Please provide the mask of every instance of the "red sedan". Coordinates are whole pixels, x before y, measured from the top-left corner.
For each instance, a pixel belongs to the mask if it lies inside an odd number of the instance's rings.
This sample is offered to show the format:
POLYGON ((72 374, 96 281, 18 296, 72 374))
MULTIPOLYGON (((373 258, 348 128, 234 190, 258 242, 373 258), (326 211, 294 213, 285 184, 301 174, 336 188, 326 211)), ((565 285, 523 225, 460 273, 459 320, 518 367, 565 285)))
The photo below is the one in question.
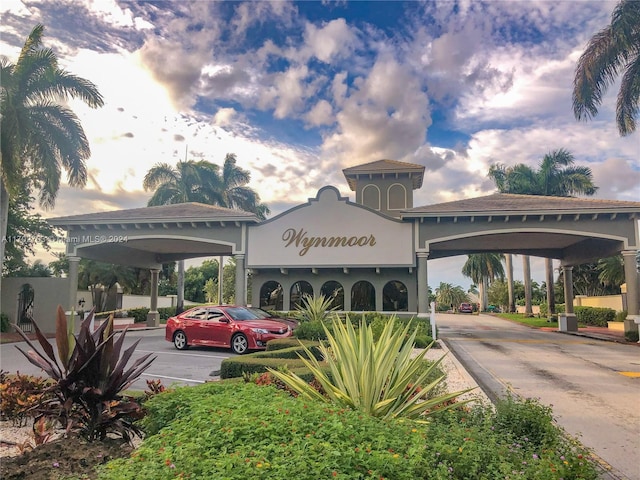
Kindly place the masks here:
POLYGON ((245 307, 233 306, 198 306, 168 319, 166 326, 165 339, 173 343, 176 349, 183 350, 192 345, 230 348, 235 354, 243 354, 251 350, 265 349, 267 341, 274 339, 290 337, 292 333, 291 328, 284 323, 273 320, 261 319, 245 307))

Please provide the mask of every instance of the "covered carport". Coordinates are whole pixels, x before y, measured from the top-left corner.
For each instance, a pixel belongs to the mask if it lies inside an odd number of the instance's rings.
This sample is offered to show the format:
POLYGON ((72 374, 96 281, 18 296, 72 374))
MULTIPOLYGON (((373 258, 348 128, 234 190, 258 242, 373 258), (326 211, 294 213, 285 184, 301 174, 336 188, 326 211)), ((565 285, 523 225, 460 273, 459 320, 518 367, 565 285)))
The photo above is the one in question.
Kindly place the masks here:
POLYGON ((624 331, 637 330, 640 298, 636 254, 640 246, 638 227, 640 203, 608 200, 505 194, 487 196, 415 208, 402 212, 401 219, 414 221, 416 226, 419 294, 427 283, 427 260, 472 253, 492 252, 535 256, 560 260, 564 275, 566 312, 569 317, 573 315, 572 267, 578 265, 622 253, 627 287, 628 314, 624 331))
POLYGON ((49 223, 66 231, 66 254, 69 260, 69 288, 67 305, 69 310, 75 307, 77 291, 78 265, 81 257, 109 263, 150 269, 151 275, 151 307, 147 321, 150 326, 156 326, 160 323, 157 307, 159 273, 163 263, 207 256, 234 256, 236 261, 236 303, 246 304, 246 279, 244 263, 246 248, 246 231, 247 225, 259 222, 255 214, 197 203, 177 204, 86 214, 48 219, 49 223))

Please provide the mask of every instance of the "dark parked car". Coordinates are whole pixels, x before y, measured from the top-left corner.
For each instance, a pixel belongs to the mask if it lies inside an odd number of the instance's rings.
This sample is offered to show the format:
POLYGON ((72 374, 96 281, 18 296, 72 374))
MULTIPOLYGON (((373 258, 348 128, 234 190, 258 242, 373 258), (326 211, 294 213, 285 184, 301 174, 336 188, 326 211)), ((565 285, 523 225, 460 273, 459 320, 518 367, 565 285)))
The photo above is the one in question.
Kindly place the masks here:
POLYGON ((469 303, 461 303, 458 310, 460 314, 461 313, 473 313, 473 308, 471 304, 469 303))
POLYGON ((225 306, 203 306, 195 307, 180 314, 169 318, 166 325, 165 339, 173 343, 176 349, 183 350, 192 345, 230 348, 234 353, 243 354, 251 350, 265 349, 268 340, 290 337, 292 333, 291 326, 279 321, 261 318, 245 307, 223 305, 225 306))
POLYGON ((255 307, 248 307, 246 308, 260 318, 268 319, 278 321, 286 324, 290 326, 293 331, 298 327, 299 323, 295 318, 287 317, 282 317, 276 316, 263 309, 255 307))

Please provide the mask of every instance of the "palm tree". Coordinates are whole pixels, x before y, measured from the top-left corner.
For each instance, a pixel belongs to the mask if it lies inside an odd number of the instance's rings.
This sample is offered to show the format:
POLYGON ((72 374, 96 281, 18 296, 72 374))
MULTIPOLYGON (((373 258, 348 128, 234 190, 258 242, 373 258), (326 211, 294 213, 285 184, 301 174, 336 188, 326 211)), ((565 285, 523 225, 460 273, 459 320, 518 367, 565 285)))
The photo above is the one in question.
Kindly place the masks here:
MULTIPOLYGON (((488 175, 493 180, 501 193, 555 196, 567 197, 578 194, 590 196, 596 193, 598 187, 594 186, 592 171, 587 167, 574 165, 575 159, 571 153, 563 148, 545 154, 537 171, 524 164, 519 164, 509 167, 499 164, 495 164, 490 167, 488 175)), ((555 313, 555 300, 553 290, 553 265, 551 259, 546 260, 546 272, 547 298, 550 315, 555 313)), ((523 265, 526 270, 530 263, 529 259, 526 255, 523 259, 523 265)), ((526 304, 526 312, 530 314, 531 306, 526 304)), ((525 277, 525 285, 530 285, 530 280, 525 277)), ((531 288, 525 288, 525 292, 529 292, 531 288)), ((526 294, 524 298, 529 298, 526 294)))
MULTIPOLYGON (((89 143, 77 116, 65 104, 69 98, 78 98, 94 109, 104 104, 102 97, 94 84, 59 68, 57 56, 51 49, 42 47, 43 26, 38 24, 30 33, 15 64, 2 55, 0 59, 0 76, 2 83, 0 90, 0 135, 1 139, 0 172, 0 238, 6 238, 9 199, 23 188, 28 178, 29 187, 38 188, 40 204, 44 207, 53 207, 60 184, 61 170, 66 172, 69 185, 83 188, 87 179, 86 161, 90 156, 89 143)), ((0 241, 0 266, 4 260, 4 246, 0 241)))
POLYGON ((622 75, 616 103, 616 122, 621 137, 636 131, 636 119, 639 111, 640 89, 640 7, 637 0, 623 0, 612 10, 611 23, 592 37, 577 64, 574 81, 573 100, 573 109, 575 117, 579 120, 592 118, 596 116, 606 90, 615 80, 618 75, 622 75))
POLYGON ((504 269, 502 265, 503 255, 495 253, 468 254, 468 258, 463 266, 462 271, 463 275, 469 278, 479 287, 480 311, 484 311, 488 303, 488 285, 495 278, 504 279, 504 269))
MULTIPOLYGON (((148 203, 149 206, 193 202, 197 202, 255 213, 259 218, 264 219, 270 212, 268 207, 260 202, 259 195, 247 185, 250 179, 250 173, 236 165, 236 154, 227 154, 221 173, 219 166, 205 161, 179 161, 175 168, 166 163, 159 163, 153 166, 146 174, 143 183, 144 190, 156 190, 148 203)), ((178 261, 178 293, 177 310, 182 311, 184 298, 184 261, 178 261)), ((222 272, 222 256, 219 260, 219 289, 223 285, 222 272)))
POLYGON ((460 286, 453 286, 451 283, 441 282, 436 289, 436 300, 439 304, 444 305, 451 305, 453 308, 463 302, 466 302, 468 298, 467 294, 464 291, 460 286))
POLYGON ((155 190, 147 205, 149 206, 164 205, 181 203, 194 202, 209 204, 219 204, 217 191, 220 185, 219 166, 206 161, 179 161, 175 168, 166 163, 156 163, 147 173, 143 181, 143 187, 146 191, 155 190))
POLYGON ((614 256, 598 260, 597 264, 598 278, 604 285, 618 287, 625 282, 624 264, 622 255, 619 254, 614 256))

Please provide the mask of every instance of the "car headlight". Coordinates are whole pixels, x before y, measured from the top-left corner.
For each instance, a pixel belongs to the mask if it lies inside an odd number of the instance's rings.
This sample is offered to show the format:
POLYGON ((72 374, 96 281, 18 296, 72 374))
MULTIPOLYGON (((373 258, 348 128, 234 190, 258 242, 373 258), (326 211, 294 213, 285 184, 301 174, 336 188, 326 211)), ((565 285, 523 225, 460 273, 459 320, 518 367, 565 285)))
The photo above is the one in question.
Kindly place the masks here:
POLYGON ((261 334, 265 334, 269 333, 267 329, 259 328, 252 328, 251 330, 256 333, 261 334))

